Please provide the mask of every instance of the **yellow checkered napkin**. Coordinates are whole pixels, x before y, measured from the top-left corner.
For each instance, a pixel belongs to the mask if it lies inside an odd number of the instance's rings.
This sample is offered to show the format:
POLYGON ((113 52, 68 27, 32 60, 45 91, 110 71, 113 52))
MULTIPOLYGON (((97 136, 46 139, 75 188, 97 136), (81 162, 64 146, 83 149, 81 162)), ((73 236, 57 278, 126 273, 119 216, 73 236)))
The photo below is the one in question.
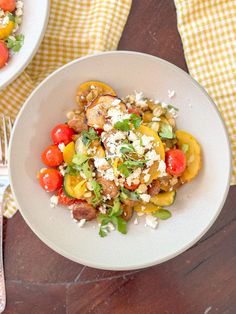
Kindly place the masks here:
MULTIPOLYGON (((67 1, 57 0, 51 0, 51 9, 48 27, 43 41, 37 54, 31 63, 21 76, 9 86, 0 92, 0 111, 14 118, 15 118, 20 108, 35 86, 53 71, 64 64, 74 59, 89 54, 109 50, 116 50, 119 41, 130 10, 132 0, 71 0, 67 1)), ((9 187, 5 193, 4 204, 4 216, 9 218, 16 212, 16 208, 9 187)))
POLYGON ((231 183, 236 185, 236 0, 175 0, 177 10, 178 28, 182 39, 184 50, 186 60, 190 74, 206 89, 217 105, 227 126, 231 144, 233 164, 231 183))

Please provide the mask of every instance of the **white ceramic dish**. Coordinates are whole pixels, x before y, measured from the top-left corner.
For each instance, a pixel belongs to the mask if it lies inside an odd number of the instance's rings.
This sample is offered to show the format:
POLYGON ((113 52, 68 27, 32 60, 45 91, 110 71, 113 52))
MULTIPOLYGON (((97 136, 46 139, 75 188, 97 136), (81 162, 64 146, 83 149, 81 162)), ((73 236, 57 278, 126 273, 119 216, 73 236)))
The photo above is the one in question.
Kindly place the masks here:
POLYGON ((46 29, 48 18, 50 5, 49 0, 31 1, 33 0, 24 0, 24 11, 23 20, 20 31, 25 37, 24 44, 21 49, 17 54, 10 58, 8 65, 1 69, 0 70, 0 90, 6 86, 10 83, 22 72, 32 59, 36 52, 40 44, 46 29))
POLYGON ((152 56, 133 52, 109 52, 79 59, 72 62, 59 69, 42 82, 25 103, 19 115, 15 124, 10 147, 10 175, 12 187, 22 215, 28 224, 41 240, 57 252, 72 260, 92 267, 115 270, 136 269, 160 263, 174 257, 193 245, 211 226, 220 212, 228 192, 231 167, 229 143, 224 125, 214 104, 204 90, 187 74, 175 66, 165 61, 152 56), (122 96, 126 95, 135 90, 144 91, 147 96, 169 102, 168 89, 175 90, 176 96, 170 101, 180 109, 177 122, 179 127, 193 134, 201 144, 203 152, 203 166, 199 176, 191 183, 181 188, 178 193, 176 201, 172 209, 173 217, 167 221, 161 221, 157 230, 145 228, 143 222, 136 226, 130 222, 127 236, 114 231, 105 238, 99 237, 96 223, 88 223, 82 230, 72 221, 69 211, 62 207, 52 209, 49 205, 49 195, 42 190, 37 181, 36 176, 37 171, 43 166, 40 160, 40 153, 50 143, 49 132, 58 123, 65 121, 65 113, 75 105, 75 95, 78 85, 87 80, 100 80, 109 84, 122 96))

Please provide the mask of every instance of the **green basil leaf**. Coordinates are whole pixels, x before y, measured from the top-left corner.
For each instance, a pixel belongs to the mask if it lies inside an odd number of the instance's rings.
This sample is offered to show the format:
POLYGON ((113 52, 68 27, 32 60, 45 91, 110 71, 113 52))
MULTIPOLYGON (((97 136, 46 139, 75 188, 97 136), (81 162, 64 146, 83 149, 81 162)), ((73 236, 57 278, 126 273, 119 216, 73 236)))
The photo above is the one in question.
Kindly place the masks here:
POLYGON ((131 172, 129 170, 126 165, 122 164, 118 166, 118 170, 126 177, 128 177, 129 176, 131 172))
POLYGON ((120 206, 121 206, 119 198, 116 198, 114 201, 114 203, 112 208, 109 214, 109 217, 113 216, 117 216, 118 215, 122 213, 122 212, 120 213, 120 206))
POLYGON ((160 209, 152 214, 154 216, 161 219, 161 220, 165 220, 170 218, 172 215, 170 211, 165 209, 161 209, 163 208, 160 209))
POLYGON ((120 217, 116 217, 117 219, 117 227, 118 231, 122 233, 122 234, 126 234, 127 232, 127 222, 123 219, 120 217))
POLYGON ((120 148, 120 152, 123 154, 128 153, 136 151, 135 150, 132 144, 123 144, 125 145, 120 148))
POLYGON ((92 142, 92 141, 96 140, 100 140, 100 139, 97 133, 94 129, 95 128, 90 128, 89 131, 82 131, 82 141, 84 145, 89 146, 92 142))
POLYGON ((132 113, 130 117, 132 123, 135 129, 139 128, 140 124, 141 126, 142 119, 141 117, 133 113, 132 113))
POLYGON ((94 180, 91 181, 91 185, 92 185, 95 196, 92 200, 93 205, 96 206, 101 202, 102 198, 101 192, 102 188, 102 187, 99 183, 94 180))
POLYGON ((128 131, 130 130, 130 126, 129 121, 128 119, 124 119, 123 121, 119 121, 115 123, 114 128, 122 131, 128 131))
POLYGON ((131 200, 139 200, 140 198, 139 194, 136 192, 128 191, 130 190, 123 188, 125 187, 121 187, 121 195, 120 193, 121 200, 126 200, 127 198, 131 200))
POLYGON ((81 169, 87 179, 92 178, 92 171, 89 165, 88 161, 87 161, 83 163, 81 167, 81 169))

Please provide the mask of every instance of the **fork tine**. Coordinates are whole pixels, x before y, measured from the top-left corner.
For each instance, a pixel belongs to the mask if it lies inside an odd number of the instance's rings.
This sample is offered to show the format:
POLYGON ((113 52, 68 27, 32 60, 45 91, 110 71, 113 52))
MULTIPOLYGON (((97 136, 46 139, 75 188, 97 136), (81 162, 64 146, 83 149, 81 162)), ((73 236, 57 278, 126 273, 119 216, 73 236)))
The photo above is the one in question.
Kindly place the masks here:
POLYGON ((8 157, 8 143, 7 128, 5 116, 6 115, 2 114, 2 121, 3 127, 4 143, 4 154, 5 152, 4 165, 8 164, 7 163, 8 157))

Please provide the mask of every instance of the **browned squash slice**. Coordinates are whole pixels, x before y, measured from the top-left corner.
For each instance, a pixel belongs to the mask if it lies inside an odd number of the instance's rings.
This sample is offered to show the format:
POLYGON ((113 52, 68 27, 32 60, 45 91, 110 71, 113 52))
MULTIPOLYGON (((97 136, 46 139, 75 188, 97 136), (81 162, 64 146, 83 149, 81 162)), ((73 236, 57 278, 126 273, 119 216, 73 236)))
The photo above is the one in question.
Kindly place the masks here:
POLYGON ((181 130, 177 130, 176 132, 176 136, 178 141, 177 144, 180 149, 184 144, 188 144, 188 149, 186 153, 187 162, 187 166, 186 169, 180 178, 181 178, 182 182, 186 182, 190 181, 196 177, 199 172, 202 163, 201 148, 197 140, 190 134, 186 132, 181 130))

